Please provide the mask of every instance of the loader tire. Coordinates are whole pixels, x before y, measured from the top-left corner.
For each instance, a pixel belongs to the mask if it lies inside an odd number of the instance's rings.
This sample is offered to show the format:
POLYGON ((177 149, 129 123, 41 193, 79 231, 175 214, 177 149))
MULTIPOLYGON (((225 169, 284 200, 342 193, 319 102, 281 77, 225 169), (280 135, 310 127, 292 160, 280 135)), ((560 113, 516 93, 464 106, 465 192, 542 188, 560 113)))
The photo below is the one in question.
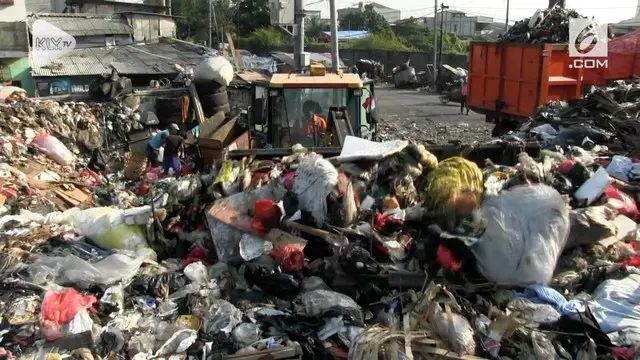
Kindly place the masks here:
POLYGON ((215 94, 205 95, 200 98, 201 105, 204 107, 214 107, 226 105, 229 103, 228 99, 228 95, 226 91, 220 92, 215 94))

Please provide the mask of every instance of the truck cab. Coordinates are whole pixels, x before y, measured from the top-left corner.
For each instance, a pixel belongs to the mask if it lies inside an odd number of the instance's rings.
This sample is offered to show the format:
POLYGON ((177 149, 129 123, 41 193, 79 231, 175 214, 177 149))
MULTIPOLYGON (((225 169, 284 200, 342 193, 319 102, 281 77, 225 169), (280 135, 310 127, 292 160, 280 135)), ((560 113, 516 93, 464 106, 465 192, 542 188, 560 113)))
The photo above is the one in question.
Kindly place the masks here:
POLYGON ((357 74, 327 73, 323 65, 312 65, 309 73, 274 74, 266 89, 256 89, 250 117, 250 128, 253 140, 252 148, 288 148, 298 143, 308 147, 340 147, 345 135, 350 135, 367 138, 371 138, 375 128, 370 115, 374 93, 372 80, 363 82, 357 74))

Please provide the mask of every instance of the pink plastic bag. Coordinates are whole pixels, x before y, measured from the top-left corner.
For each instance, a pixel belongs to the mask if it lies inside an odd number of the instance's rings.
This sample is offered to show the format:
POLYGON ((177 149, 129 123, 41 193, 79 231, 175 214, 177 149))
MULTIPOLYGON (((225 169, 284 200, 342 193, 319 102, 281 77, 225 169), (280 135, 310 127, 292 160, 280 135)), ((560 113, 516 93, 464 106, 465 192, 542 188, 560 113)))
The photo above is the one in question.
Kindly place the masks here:
POLYGON ((75 160, 74 156, 63 143, 53 136, 46 134, 40 134, 33 140, 32 144, 40 151, 63 166, 71 165, 75 160))
POLYGON ((70 323, 78 313, 85 311, 91 308, 97 301, 96 296, 85 296, 74 289, 70 288, 60 291, 50 290, 46 292, 41 307, 41 331, 49 341, 62 337, 61 326, 70 323))

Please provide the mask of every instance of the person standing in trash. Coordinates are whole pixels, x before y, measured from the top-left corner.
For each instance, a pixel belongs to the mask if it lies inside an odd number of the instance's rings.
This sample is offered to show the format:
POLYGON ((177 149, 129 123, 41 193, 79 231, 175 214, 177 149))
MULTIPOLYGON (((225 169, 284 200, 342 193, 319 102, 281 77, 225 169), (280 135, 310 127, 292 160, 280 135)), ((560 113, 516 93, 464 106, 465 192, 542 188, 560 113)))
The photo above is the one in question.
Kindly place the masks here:
POLYGON ((468 87, 468 83, 466 78, 462 78, 461 93, 461 100, 460 111, 460 115, 462 115, 466 107, 466 113, 467 117, 469 114, 469 110, 467 100, 468 87))
POLYGON ((151 137, 147 145, 147 154, 148 166, 152 167, 156 167, 158 164, 158 153, 160 148, 164 145, 167 138, 171 135, 176 133, 180 130, 178 125, 174 124, 171 124, 170 129, 167 129, 160 131, 151 137))
POLYGON ((163 162, 162 166, 166 175, 171 167, 176 177, 179 177, 181 168, 181 163, 179 155, 183 150, 185 139, 182 134, 176 135, 172 134, 166 138, 164 151, 163 162))

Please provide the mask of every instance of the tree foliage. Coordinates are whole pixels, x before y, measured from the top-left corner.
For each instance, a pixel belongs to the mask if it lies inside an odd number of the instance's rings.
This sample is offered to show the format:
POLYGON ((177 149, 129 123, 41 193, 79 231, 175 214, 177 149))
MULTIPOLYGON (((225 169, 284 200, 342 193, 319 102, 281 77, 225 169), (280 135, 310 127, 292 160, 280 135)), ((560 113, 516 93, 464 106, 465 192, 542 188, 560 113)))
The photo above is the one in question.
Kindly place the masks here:
POLYGON ((237 3, 235 15, 235 20, 237 20, 237 26, 239 34, 241 37, 249 36, 254 30, 270 26, 270 9, 268 0, 241 0, 237 3))
POLYGON ((279 46, 283 45, 283 38, 281 32, 271 27, 264 27, 255 30, 250 34, 246 41, 253 51, 259 53, 263 53, 268 52, 279 46))
POLYGON ((404 43, 408 47, 412 47, 421 51, 433 51, 433 32, 418 20, 418 19, 413 18, 398 21, 393 28, 393 31, 398 39, 404 43))
POLYGON ((321 38, 320 35, 323 31, 329 31, 330 27, 328 22, 316 16, 314 16, 309 18, 305 19, 304 27, 305 33, 305 41, 308 43, 314 43, 319 42, 321 38))
POLYGON ((390 28, 389 24, 384 17, 375 11, 373 5, 369 4, 365 6, 363 11, 355 10, 344 15, 339 20, 339 26, 340 30, 364 30, 376 33, 390 28))

